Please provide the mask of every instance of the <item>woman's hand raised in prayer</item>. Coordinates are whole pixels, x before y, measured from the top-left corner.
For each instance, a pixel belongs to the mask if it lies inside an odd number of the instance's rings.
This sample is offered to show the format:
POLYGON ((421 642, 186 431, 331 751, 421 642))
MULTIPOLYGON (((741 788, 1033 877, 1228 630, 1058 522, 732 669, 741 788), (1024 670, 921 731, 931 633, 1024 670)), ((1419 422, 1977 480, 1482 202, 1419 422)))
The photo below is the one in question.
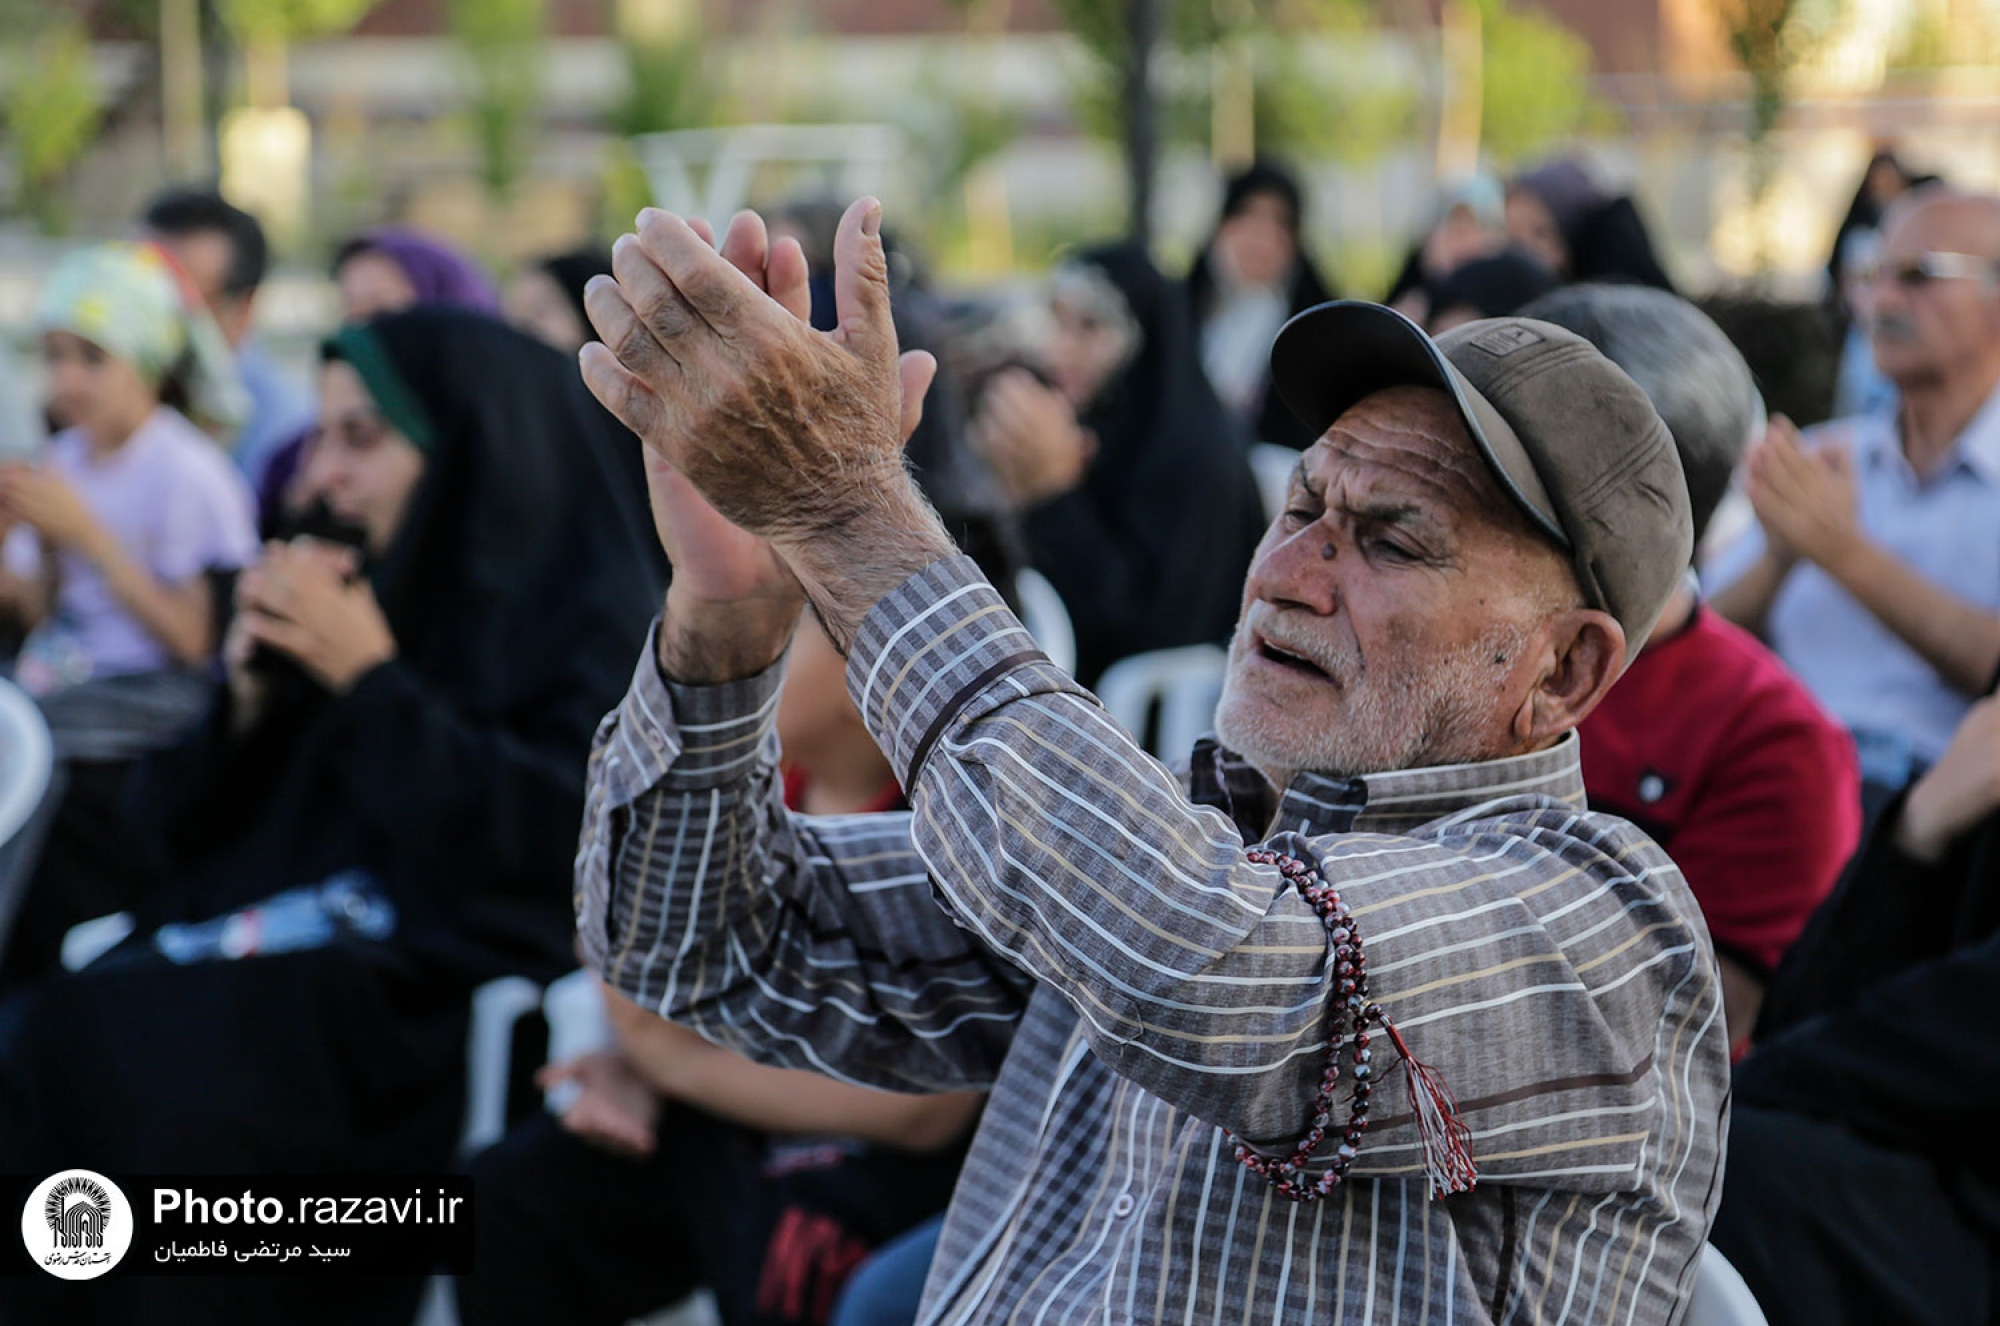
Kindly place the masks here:
MULTIPOLYGON (((367 580, 355 577, 356 555, 352 550, 309 538, 266 545, 264 560, 240 574, 237 591, 238 625, 249 642, 248 650, 239 640, 234 647, 247 662, 249 650, 260 644, 288 656, 334 695, 344 695, 364 674, 397 654, 395 638, 367 580)), ((240 663, 232 665, 232 680, 247 669, 240 663)))
MULTIPOLYGON (((812 598, 836 643, 847 644, 868 606, 912 571, 955 550, 904 470, 901 447, 935 367, 928 355, 897 356, 878 203, 864 199, 845 214, 835 242, 837 330, 818 333, 804 320, 804 263, 789 244, 771 248, 755 215, 739 215, 719 257, 708 230, 653 208, 640 214, 637 232, 614 245, 614 280, 598 279, 587 289, 586 306, 603 343, 584 348, 581 365, 591 390, 731 525, 765 540, 812 598)), ((747 629, 717 619, 701 632, 700 650, 679 648, 682 625, 662 634, 661 666, 681 680, 715 680, 764 666, 781 651, 794 617, 761 614, 747 629)), ((723 563, 725 583, 753 566, 747 552, 723 563)), ((680 586, 678 577, 669 604, 718 601, 680 586)), ((694 533, 683 528, 664 531, 670 550, 694 533)), ((687 504, 670 500, 663 522, 672 527, 687 504)), ((766 573, 752 581, 776 587, 766 573)))
POLYGON ((1067 398, 1023 368, 1009 368, 995 375, 984 391, 970 429, 970 444, 987 459, 1012 503, 1026 509, 1070 491, 1081 482, 1096 452, 1096 438, 1080 424, 1067 398))

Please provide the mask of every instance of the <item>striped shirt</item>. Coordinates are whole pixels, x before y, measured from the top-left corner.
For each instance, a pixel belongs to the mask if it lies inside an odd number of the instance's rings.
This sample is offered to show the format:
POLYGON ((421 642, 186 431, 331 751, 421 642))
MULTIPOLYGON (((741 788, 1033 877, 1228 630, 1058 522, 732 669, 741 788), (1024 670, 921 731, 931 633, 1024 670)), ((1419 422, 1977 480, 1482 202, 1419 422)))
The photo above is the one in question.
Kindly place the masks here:
POLYGON ((1679 1314, 1717 1198, 1729 1074, 1719 988, 1700 915, 1672 861, 1628 823, 1587 811, 1573 736, 1549 750, 1506 760, 1337 780, 1299 775, 1279 798, 1243 763, 1205 742, 1187 787, 1140 749, 1069 676, 1050 664, 967 559, 951 558, 916 576, 871 610, 849 659, 849 689, 911 792, 911 812, 839 819, 792 816, 782 807, 772 724, 779 671, 714 687, 663 682, 649 644, 627 698, 599 730, 578 867, 577 915, 588 962, 639 1003, 764 1060, 900 1090, 991 1089, 924 1294, 923 1322, 1666 1323, 1679 1314), (1275 869, 1245 861, 1246 842, 1316 860, 1366 928, 1371 988, 1413 1047, 1456 1091, 1480 1172, 1475 1192, 1432 1199, 1398 1070, 1388 1071, 1351 1177, 1325 1203, 1293 1205, 1235 1162, 1224 1128, 1273 1153, 1304 1132, 1320 1072, 1334 979, 1327 930, 1275 869))

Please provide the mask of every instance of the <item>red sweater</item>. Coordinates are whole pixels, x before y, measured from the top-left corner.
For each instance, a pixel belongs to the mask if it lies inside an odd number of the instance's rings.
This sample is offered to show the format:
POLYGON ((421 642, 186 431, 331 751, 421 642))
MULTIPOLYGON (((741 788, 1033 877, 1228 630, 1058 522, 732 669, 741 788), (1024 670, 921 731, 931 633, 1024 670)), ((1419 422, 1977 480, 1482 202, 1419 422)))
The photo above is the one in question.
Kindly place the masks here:
POLYGON ((1716 949, 1767 978, 1854 852, 1860 832, 1859 774, 1853 742, 1773 654, 1747 633, 1700 606, 1688 626, 1645 650, 1580 728, 1584 782, 1593 807, 1627 818, 1648 832, 1678 863, 1706 916, 1716 949))

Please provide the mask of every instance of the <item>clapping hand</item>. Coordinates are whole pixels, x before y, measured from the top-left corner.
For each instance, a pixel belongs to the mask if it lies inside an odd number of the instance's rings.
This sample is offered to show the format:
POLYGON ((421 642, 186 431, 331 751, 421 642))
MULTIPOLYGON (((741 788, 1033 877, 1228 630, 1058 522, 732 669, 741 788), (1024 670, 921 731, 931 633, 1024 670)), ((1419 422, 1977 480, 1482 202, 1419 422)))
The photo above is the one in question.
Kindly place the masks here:
POLYGON ((1844 446, 1830 445, 1808 449, 1791 422, 1777 415, 1749 457, 1747 491, 1774 555, 1784 562, 1802 558, 1830 570, 1861 538, 1851 454, 1844 446))

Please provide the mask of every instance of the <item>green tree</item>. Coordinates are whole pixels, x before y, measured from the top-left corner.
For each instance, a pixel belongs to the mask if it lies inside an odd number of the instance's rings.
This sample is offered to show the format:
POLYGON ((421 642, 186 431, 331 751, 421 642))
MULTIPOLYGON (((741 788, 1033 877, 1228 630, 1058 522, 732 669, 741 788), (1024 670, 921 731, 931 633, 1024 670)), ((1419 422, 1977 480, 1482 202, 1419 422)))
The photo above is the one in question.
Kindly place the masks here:
POLYGON ((227 29, 239 41, 267 39, 288 43, 346 32, 377 4, 379 0, 215 0, 216 13, 227 29))
POLYGON ((64 184, 69 171, 94 140, 102 122, 104 95, 92 65, 89 39, 81 21, 73 17, 50 24, 9 25, 0 54, 0 113, 13 153, 22 204, 44 230, 60 233, 67 221, 64 184))
MULTIPOLYGON (((1357 49, 1379 28, 1378 0, 1161 0, 1162 51, 1170 57, 1152 79, 1162 141, 1205 144, 1220 155, 1240 155, 1240 146, 1216 140, 1218 122, 1237 122, 1217 113, 1217 96, 1248 96, 1251 140, 1255 150, 1365 161, 1415 129, 1417 104, 1415 88, 1364 60, 1326 61, 1323 38, 1346 36, 1342 48, 1357 49)), ((1128 0, 1054 0, 1058 12, 1089 55, 1089 67, 1075 95, 1080 118, 1089 130, 1131 147, 1136 7, 1128 0)))
MULTIPOLYGON (((1778 152, 1772 137, 1789 98, 1791 81, 1797 66, 1809 55, 1825 31, 1839 16, 1839 0, 1721 0, 1721 13, 1730 48, 1749 76, 1751 93, 1746 134, 1749 146, 1749 200, 1753 212, 1764 204, 1778 175, 1778 152)), ((1759 253, 1756 264, 1760 270, 1768 266, 1768 255, 1759 253)))
POLYGON ((1571 29, 1544 14, 1514 7, 1508 0, 1477 0, 1482 39, 1481 145, 1487 154, 1503 163, 1516 163, 1607 118, 1611 112, 1591 91, 1592 60, 1589 45, 1571 29))
POLYGON ((520 177, 536 110, 541 102, 548 0, 451 0, 448 25, 466 59, 469 76, 469 112, 485 187, 495 198, 507 197, 520 177))

